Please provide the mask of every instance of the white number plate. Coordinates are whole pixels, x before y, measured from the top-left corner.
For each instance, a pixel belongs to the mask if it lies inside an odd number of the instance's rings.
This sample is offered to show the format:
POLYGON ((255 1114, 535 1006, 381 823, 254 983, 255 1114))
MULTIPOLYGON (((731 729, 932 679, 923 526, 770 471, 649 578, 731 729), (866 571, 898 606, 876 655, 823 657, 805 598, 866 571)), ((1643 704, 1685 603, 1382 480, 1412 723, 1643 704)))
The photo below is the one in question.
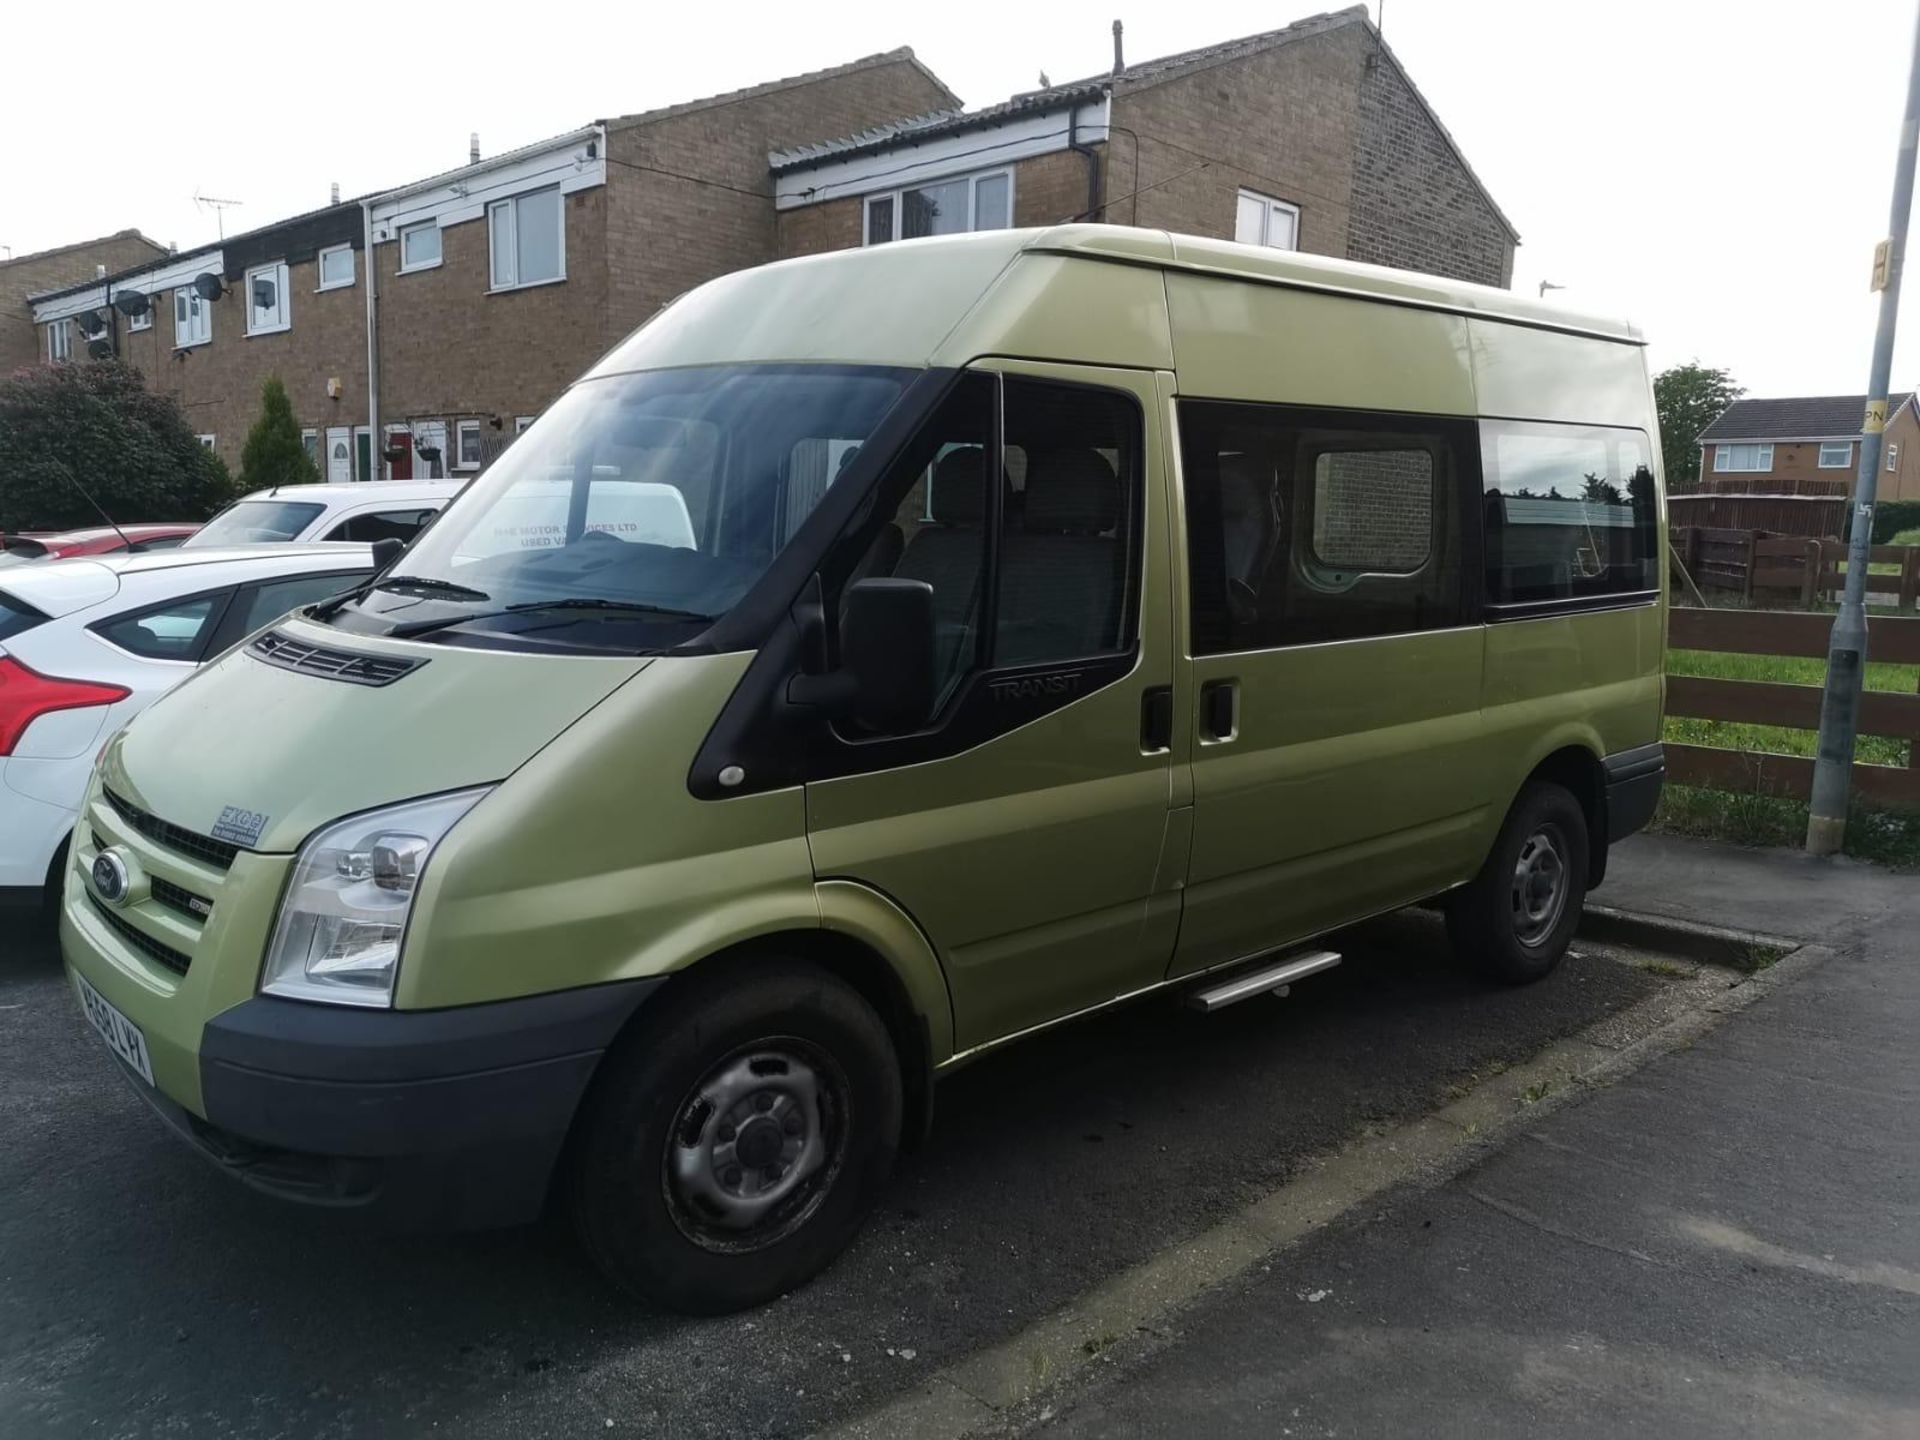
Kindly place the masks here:
POLYGON ((74 976, 83 1010, 89 1022, 104 1039, 111 1050, 131 1067, 150 1085, 154 1083, 148 1051, 141 1030, 97 991, 85 978, 75 971, 74 976))

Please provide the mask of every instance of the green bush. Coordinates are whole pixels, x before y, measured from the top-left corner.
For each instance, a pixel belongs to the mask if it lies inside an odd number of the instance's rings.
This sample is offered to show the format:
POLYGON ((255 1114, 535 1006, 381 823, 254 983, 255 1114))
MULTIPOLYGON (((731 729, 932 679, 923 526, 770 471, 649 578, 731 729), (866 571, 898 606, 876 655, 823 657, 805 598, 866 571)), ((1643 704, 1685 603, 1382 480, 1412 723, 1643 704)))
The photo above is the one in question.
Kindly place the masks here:
POLYGON ((118 523, 203 520, 233 497, 231 479, 217 455, 200 444, 177 400, 148 391, 140 372, 122 361, 107 361, 29 367, 0 378, 0 530, 77 528, 102 523, 88 495, 118 523))
POLYGON ((1875 508, 1871 543, 1878 544, 1897 543, 1894 538, 1898 533, 1920 527, 1920 500, 1897 500, 1878 503, 1875 508))
POLYGON ((240 491, 248 493, 281 485, 315 483, 319 480, 318 470, 307 453, 283 383, 277 376, 268 376, 262 386, 262 414, 251 429, 243 447, 240 480, 240 491))
POLYGON ((1902 546, 1920 546, 1920 527, 1901 531, 1892 536, 1891 540, 1885 543, 1902 546))

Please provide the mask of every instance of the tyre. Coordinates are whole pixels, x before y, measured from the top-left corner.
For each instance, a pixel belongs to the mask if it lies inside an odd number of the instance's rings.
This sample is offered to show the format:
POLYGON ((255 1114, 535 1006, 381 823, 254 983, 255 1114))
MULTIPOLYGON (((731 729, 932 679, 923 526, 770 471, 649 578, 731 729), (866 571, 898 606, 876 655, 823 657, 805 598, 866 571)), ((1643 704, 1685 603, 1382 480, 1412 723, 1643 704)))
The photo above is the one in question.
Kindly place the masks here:
POLYGON ((585 1250, 615 1285, 642 1299, 689 1314, 722 1314, 767 1302, 817 1275, 850 1243, 890 1172, 902 1129, 903 1097, 897 1057, 884 1023, 857 991, 816 966, 781 958, 690 971, 607 1055, 577 1122, 568 1175, 570 1210, 585 1250))
POLYGON ((1555 783, 1529 783, 1515 802, 1478 876, 1456 895, 1447 910, 1448 930, 1456 955, 1490 977, 1508 984, 1530 983, 1548 975, 1564 956, 1578 923, 1584 903, 1590 842, 1585 815, 1574 795, 1555 783))

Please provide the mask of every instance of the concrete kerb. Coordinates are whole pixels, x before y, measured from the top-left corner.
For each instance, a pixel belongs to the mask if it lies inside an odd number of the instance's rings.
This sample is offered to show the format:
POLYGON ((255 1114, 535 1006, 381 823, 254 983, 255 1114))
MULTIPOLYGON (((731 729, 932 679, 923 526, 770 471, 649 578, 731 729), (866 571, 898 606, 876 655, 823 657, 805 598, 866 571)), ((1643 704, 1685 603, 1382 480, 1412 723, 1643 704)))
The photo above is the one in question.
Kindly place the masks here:
POLYGON ((1440 1184, 1560 1107, 1694 1041, 1732 1014, 1788 985, 1833 955, 1832 950, 1771 937, 1606 909, 1583 936, 1672 951, 1745 972, 1744 982, 1707 969, 1682 982, 1691 1002, 1676 1015, 1664 995, 1653 996, 1619 1015, 1549 1045, 1532 1059, 1477 1080, 1468 1091, 1429 1115, 1357 1137, 1333 1153, 1310 1158, 1284 1185, 1201 1233, 1129 1268, 1014 1336, 951 1363, 914 1390, 820 1433, 829 1440, 952 1440, 1007 1431, 1035 1418, 1043 1400, 1089 1372, 1119 1342, 1162 1333, 1176 1312, 1353 1209, 1400 1186, 1440 1184))

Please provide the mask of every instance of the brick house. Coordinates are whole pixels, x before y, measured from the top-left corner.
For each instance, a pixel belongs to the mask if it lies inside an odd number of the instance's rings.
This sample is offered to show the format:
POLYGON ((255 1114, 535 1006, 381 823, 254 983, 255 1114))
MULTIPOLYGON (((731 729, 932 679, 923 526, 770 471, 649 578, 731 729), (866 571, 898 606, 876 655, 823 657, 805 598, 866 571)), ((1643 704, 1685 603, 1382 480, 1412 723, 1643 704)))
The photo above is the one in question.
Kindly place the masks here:
POLYGON ((725 272, 787 256, 951 229, 1044 224, 1078 217, 1217 235, 1505 285, 1517 236, 1359 6, 1262 34, 1131 66, 972 112, 907 49, 688 103, 605 120, 416 182, 341 202, 181 254, 142 254, 100 279, 89 269, 31 295, 41 358, 63 359, 75 328, 97 334, 185 407, 202 439, 235 467, 267 374, 281 376, 324 478, 457 476, 480 468, 592 361, 676 294, 725 272))
MULTIPOLYGON (((1821 491, 1842 494, 1850 491, 1856 470, 1866 399, 1864 395, 1737 400, 1700 433, 1702 486, 1723 492, 1733 489, 1759 494, 1821 491)), ((1884 436, 1879 499, 1920 499, 1920 418, 1913 393, 1890 396, 1890 413, 1884 436)))
POLYGON ((455 476, 478 468, 599 355, 672 296, 723 272, 775 259, 775 218, 766 189, 767 152, 958 101, 906 48, 806 75, 591 125, 395 189, 344 201, 189 251, 139 254, 97 279, 91 264, 32 292, 32 318, 40 332, 29 358, 81 358, 72 340, 93 326, 159 390, 178 397, 204 441, 235 468, 267 374, 281 376, 324 478, 455 476))
POLYGON ((771 155, 782 255, 798 255, 932 233, 1090 218, 1295 249, 1506 286, 1518 236, 1359 5, 1261 34, 1132 65, 1118 64, 1110 74, 1029 92, 983 110, 944 109, 822 144, 786 148, 771 155))
POLYGON ((36 327, 31 296, 150 261, 167 253, 165 247, 128 228, 111 235, 0 261, 0 372, 6 372, 48 357, 48 345, 62 346, 76 356, 85 354, 84 338, 77 349, 72 348, 76 333, 71 325, 50 339, 36 327))

